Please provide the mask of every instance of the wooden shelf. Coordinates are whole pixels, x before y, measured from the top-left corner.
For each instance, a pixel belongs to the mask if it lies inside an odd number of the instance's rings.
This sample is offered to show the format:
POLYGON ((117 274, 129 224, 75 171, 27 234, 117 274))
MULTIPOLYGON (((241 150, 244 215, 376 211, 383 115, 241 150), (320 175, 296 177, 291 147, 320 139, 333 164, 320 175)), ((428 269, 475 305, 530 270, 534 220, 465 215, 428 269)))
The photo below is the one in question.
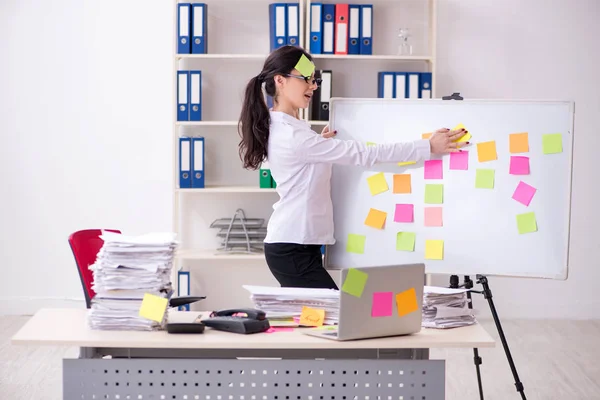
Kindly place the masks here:
POLYGON ((213 260, 230 261, 228 260, 237 261, 264 261, 265 257, 263 253, 246 254, 242 253, 225 254, 219 253, 215 250, 205 250, 183 249, 176 252, 175 256, 180 259, 193 260, 213 260))
POLYGON ((276 189, 272 188, 262 188, 255 186, 210 186, 203 188, 177 188, 176 191, 180 193, 194 193, 198 194, 213 193, 276 193, 276 189))
POLYGON ((411 56, 389 55, 347 55, 325 54, 312 54, 313 59, 341 59, 364 60, 386 60, 409 61, 425 61, 429 62, 433 60, 433 57, 429 56, 411 56))

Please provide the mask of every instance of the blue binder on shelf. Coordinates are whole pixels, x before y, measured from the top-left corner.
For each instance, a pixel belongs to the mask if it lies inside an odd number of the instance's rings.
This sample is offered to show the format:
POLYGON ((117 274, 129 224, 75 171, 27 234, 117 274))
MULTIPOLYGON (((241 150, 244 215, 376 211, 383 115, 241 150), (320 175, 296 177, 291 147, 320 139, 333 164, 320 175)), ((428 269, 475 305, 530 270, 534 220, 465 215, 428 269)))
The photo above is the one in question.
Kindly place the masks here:
POLYGON ((177 18, 178 40, 177 52, 180 54, 187 54, 191 53, 191 42, 190 37, 191 29, 191 12, 192 8, 190 3, 179 3, 178 6, 177 18))
POLYGON ((281 47, 287 44, 287 8, 286 3, 275 3, 269 4, 270 38, 270 47, 271 51, 281 47))
POLYGON ((349 4, 349 15, 348 44, 348 54, 360 54, 360 48, 361 40, 360 36, 361 24, 361 9, 360 5, 354 4, 349 4))
POLYGON ((408 74, 405 72, 395 72, 395 93, 394 98, 409 98, 409 83, 408 74))
MULTIPOLYGON (((190 271, 178 271, 178 280, 177 289, 178 289, 177 293, 178 297, 186 296, 190 296, 190 271)), ((190 304, 186 304, 178 307, 178 311, 190 311, 190 304)))
POLYGON ((299 44, 299 3, 288 3, 287 6, 286 16, 287 34, 287 45, 298 46, 299 44))
POLYGON ((378 98, 396 98, 396 86, 395 88, 396 72, 383 71, 378 73, 378 98))
POLYGON ((204 153, 205 155, 204 137, 193 137, 191 143, 191 172, 192 170, 191 179, 191 188, 205 188, 204 153))
POLYGON ((191 139, 188 137, 179 137, 179 188, 191 188, 192 181, 191 176, 191 139))
POLYGON ((194 3, 192 6, 192 36, 191 53, 198 54, 203 54, 207 53, 207 4, 201 3, 194 3))
POLYGON ((323 4, 322 9, 323 32, 322 35, 322 54, 334 54, 335 42, 334 35, 335 27, 335 4, 323 4))
POLYGON ((419 82, 419 97, 428 99, 432 98, 432 72, 424 72, 420 73, 419 82))
POLYGON ((373 5, 361 5, 361 26, 360 33, 360 54, 372 55, 372 38, 373 10, 373 5))
POLYGON ((190 76, 189 71, 177 71, 177 121, 189 121, 189 113, 190 91, 190 87, 189 78, 190 76))
POLYGON ((201 71, 197 70, 189 71, 190 91, 189 118, 190 121, 201 121, 202 119, 202 78, 201 71))
POLYGON ((311 3, 310 18, 310 53, 315 54, 322 54, 322 42, 323 24, 322 13, 323 3, 311 3))

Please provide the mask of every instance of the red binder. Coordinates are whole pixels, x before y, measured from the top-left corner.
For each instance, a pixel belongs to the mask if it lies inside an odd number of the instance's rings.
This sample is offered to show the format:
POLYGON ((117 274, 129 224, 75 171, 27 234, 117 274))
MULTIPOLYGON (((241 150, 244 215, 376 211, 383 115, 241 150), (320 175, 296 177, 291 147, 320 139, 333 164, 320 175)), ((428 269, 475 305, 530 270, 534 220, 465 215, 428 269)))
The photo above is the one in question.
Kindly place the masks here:
POLYGON ((335 15, 335 45, 334 54, 348 54, 348 40, 349 4, 336 4, 335 15))

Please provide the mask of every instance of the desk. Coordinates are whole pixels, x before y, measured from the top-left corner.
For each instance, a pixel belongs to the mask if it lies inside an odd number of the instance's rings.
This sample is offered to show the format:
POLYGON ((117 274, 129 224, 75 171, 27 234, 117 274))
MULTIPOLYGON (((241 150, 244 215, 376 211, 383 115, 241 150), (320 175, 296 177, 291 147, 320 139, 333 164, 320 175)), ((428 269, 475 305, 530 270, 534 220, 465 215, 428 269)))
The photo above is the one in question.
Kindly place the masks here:
MULTIPOLYGON (((165 332, 105 331, 90 330, 86 323, 87 309, 41 309, 12 337, 12 344, 78 346, 81 350, 79 359, 63 359, 63 390, 65 399, 92 399, 279 400, 433 400, 445 398, 445 360, 428 360, 430 348, 474 348, 495 347, 494 339, 479 325, 447 330, 425 329, 414 335, 340 342, 304 335, 300 331, 240 335, 207 329, 203 335, 172 335, 165 332)), ((168 317, 175 319, 183 314, 173 311, 168 317)), ((191 312, 182 315, 193 316, 199 314, 191 312)))

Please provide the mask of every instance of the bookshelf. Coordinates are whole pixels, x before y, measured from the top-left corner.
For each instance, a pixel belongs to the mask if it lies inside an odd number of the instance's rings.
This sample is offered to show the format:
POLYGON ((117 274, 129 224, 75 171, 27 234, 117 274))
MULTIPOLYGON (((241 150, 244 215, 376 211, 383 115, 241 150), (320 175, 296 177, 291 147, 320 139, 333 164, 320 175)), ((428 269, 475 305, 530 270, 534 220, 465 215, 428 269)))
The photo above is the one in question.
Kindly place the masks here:
MULTIPOLYGON (((265 262, 262 254, 219 255, 215 250, 218 244, 215 230, 208 227, 214 219, 231 217, 237 208, 243 208, 248 218, 264 218, 266 227, 274 203, 278 200, 276 189, 259 189, 259 172, 242 170, 238 154, 238 141, 237 125, 245 86, 249 79, 259 73, 269 52, 269 17, 268 6, 273 0, 206 0, 186 2, 208 4, 207 29, 208 54, 178 54, 175 46, 173 79, 175 83, 173 97, 173 227, 180 241, 176 269, 199 263, 207 267, 216 266, 225 261, 246 262, 265 262), (179 141, 180 136, 203 136, 205 140, 205 161, 206 187, 202 189, 179 189, 179 141), (202 121, 176 121, 177 70, 202 70, 202 121)), ((377 71, 433 72, 432 93, 436 98, 436 0, 419 0, 401 1, 393 0, 331 1, 325 0, 320 3, 373 4, 373 55, 344 55, 314 54, 313 58, 317 69, 329 69, 333 71, 333 97, 377 97, 377 71), (409 27, 414 51, 412 55, 397 55, 399 27, 409 27)), ((309 49, 311 0, 299 0, 299 46, 309 49)), ((312 121, 308 109, 301 115, 319 133, 328 121, 312 121)), ((177 42, 177 4, 187 1, 172 0, 175 18, 173 40, 177 42)))

